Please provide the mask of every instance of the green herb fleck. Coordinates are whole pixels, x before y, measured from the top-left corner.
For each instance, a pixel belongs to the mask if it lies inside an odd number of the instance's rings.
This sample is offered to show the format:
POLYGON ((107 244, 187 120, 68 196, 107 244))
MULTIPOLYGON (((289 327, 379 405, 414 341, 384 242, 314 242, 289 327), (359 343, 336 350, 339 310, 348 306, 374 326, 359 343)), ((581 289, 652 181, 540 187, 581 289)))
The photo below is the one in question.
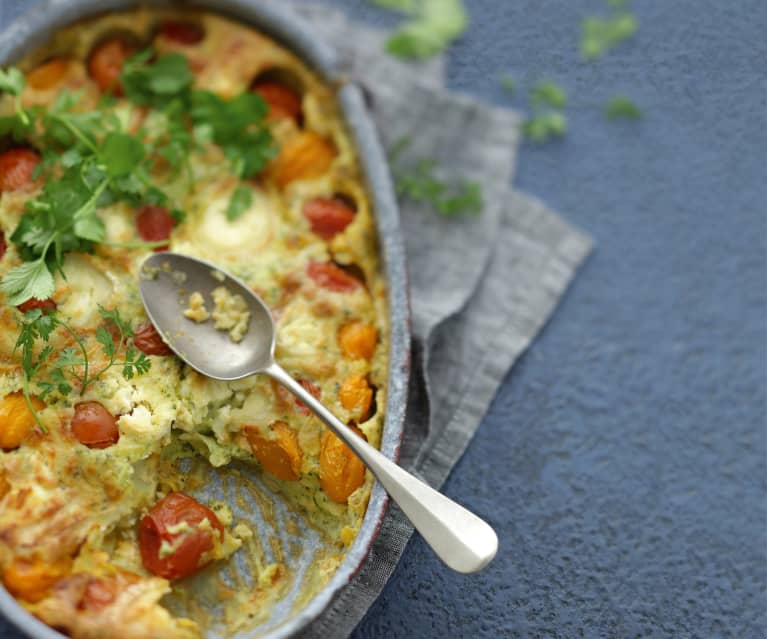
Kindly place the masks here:
POLYGON ((408 7, 407 11, 412 16, 387 40, 386 49, 390 54, 403 59, 426 59, 442 51, 466 31, 469 21, 468 15, 461 0, 421 0, 417 3, 396 2, 396 7, 387 7, 403 11, 402 7, 408 7))
POLYGON ((567 103, 567 95, 564 89, 552 82, 541 82, 534 86, 530 93, 530 99, 531 105, 535 108, 542 106, 548 106, 557 109, 563 109, 567 103))
POLYGON ((584 60, 593 60, 599 58, 611 49, 633 36, 638 28, 638 21, 636 17, 625 9, 625 2, 609 2, 612 9, 612 15, 605 17, 589 17, 583 20, 581 27, 580 54, 584 60))
POLYGON ((436 176, 439 168, 434 160, 420 158, 405 167, 402 157, 412 142, 405 136, 393 146, 390 152, 390 160, 393 170, 397 194, 418 202, 427 202, 440 214, 447 217, 453 217, 465 214, 479 214, 484 206, 480 185, 476 182, 465 180, 453 186, 436 176))
POLYGON ((567 120, 565 115, 559 112, 550 111, 542 113, 535 114, 523 123, 523 133, 532 141, 538 143, 544 143, 554 138, 561 138, 566 134, 567 128, 567 120))
POLYGON ((253 200, 253 195, 251 189, 244 184, 240 184, 235 189, 232 194, 229 204, 226 211, 226 217, 228 221, 233 221, 239 218, 250 206, 253 200))
POLYGON ((611 121, 619 119, 634 120, 642 119, 642 111, 628 98, 621 96, 615 96, 609 100, 604 109, 605 115, 611 121))

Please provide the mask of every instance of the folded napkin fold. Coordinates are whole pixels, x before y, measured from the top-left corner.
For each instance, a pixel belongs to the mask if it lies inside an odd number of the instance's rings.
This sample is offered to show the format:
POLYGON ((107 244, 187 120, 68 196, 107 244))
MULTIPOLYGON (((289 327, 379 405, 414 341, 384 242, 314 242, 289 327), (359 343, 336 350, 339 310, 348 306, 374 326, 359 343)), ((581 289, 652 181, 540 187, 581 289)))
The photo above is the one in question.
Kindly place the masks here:
MULTIPOLYGON (((448 181, 468 179, 480 182, 485 206, 480 216, 446 218, 436 214, 426 205, 403 199, 400 203, 411 288, 414 345, 412 377, 400 464, 435 487, 441 486, 473 436, 507 372, 549 318, 576 271, 591 250, 591 241, 536 199, 511 190, 522 119, 512 110, 489 106, 444 90, 444 61, 441 57, 418 65, 403 64, 382 53, 385 33, 347 20, 341 12, 322 6, 299 4, 292 7, 339 49, 353 79, 367 91, 371 110, 386 149, 404 137, 413 140, 404 157, 436 159, 448 181)), ((394 570, 414 530, 396 505, 392 505, 366 562, 349 586, 342 590, 322 616, 300 636, 310 639, 347 638, 378 596, 394 570)))

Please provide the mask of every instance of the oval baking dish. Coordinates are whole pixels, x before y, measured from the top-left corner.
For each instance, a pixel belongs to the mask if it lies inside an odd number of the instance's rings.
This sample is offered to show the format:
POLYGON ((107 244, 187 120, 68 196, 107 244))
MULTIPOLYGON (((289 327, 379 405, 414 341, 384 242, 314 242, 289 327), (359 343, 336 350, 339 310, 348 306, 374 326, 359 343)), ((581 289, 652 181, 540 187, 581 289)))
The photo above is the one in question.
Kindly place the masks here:
MULTIPOLYGON (((350 580, 366 557, 386 512, 387 496, 378 484, 374 484, 357 534, 344 550, 338 550, 328 562, 332 549, 316 530, 277 499, 273 502, 265 498, 271 485, 243 464, 212 474, 193 460, 180 461, 185 477, 206 476, 197 493, 206 499, 224 501, 236 494, 235 517, 246 512, 255 531, 249 552, 232 555, 232 573, 222 574, 217 591, 191 576, 189 587, 167 596, 162 603, 178 616, 192 616, 207 629, 206 637, 221 637, 225 627, 219 623, 225 615, 227 632, 236 637, 286 637, 295 634, 320 615, 338 591, 350 580), (252 583, 243 587, 237 572, 264 577, 264 570, 253 571, 254 563, 274 561, 275 552, 288 575, 278 595, 257 599, 252 583), (219 606, 224 590, 237 605, 219 606), (325 560, 330 568, 323 573, 318 567, 325 560), (186 615, 195 606, 196 614, 186 615)), ((191 3, 153 2, 126 0, 51 0, 36 5, 33 12, 15 21, 0 33, 0 68, 15 63, 48 42, 58 30, 96 16, 143 7, 201 10, 221 15, 253 27, 295 55, 335 93, 346 131, 353 143, 376 228, 380 268, 385 284, 388 331, 388 362, 384 414, 380 448, 389 457, 396 460, 402 436, 409 372, 409 309, 404 251, 399 229, 398 212, 385 157, 359 88, 348 81, 334 51, 321 42, 298 18, 276 6, 240 0, 211 0, 191 3)), ((64 636, 29 613, 4 588, 0 588, 0 611, 29 636, 51 638, 64 636)))

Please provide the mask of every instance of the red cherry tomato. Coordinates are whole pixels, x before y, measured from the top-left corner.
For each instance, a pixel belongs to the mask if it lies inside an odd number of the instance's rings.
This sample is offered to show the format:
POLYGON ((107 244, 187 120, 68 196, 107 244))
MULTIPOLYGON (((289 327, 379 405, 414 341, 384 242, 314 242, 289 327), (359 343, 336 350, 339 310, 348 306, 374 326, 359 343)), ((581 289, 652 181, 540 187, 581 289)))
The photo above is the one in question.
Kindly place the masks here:
POLYGON ((125 60, 136 52, 136 48, 123 38, 117 37, 102 41, 92 52, 88 61, 88 73, 102 91, 111 90, 114 95, 120 96, 124 93, 119 82, 119 77, 125 60))
POLYGON ((106 448, 116 443, 120 436, 115 417, 100 403, 95 401, 76 403, 71 425, 71 431, 79 442, 90 448, 106 448))
POLYGON ((138 328, 134 333, 134 346, 148 355, 154 355, 161 356, 170 355, 174 352, 170 348, 164 341, 153 325, 149 321, 138 328))
POLYGON ((360 286, 360 282, 338 266, 331 262, 310 262, 307 267, 307 273, 312 280, 320 286, 329 290, 337 292, 351 292, 360 286))
POLYGON ((268 117, 273 118, 290 118, 297 122, 299 121, 301 114, 301 99, 299 95, 291 89, 284 85, 274 82, 263 81, 254 84, 251 90, 260 95, 269 107, 269 112, 268 117))
MULTIPOLYGON (((319 387, 309 381, 304 379, 300 379, 299 382, 307 391, 317 399, 320 399, 321 392, 319 387)), ((298 410, 305 415, 310 415, 314 413, 302 402, 297 398, 295 398, 295 403, 298 410)))
POLYGON ((7 250, 7 245, 4 232, 0 230, 0 260, 4 256, 7 250))
POLYGON ((31 298, 16 307, 23 313, 36 309, 42 309, 43 313, 50 311, 55 311, 57 308, 57 304, 53 299, 49 298, 42 300, 35 298, 31 298))
POLYGON ((150 572, 168 579, 177 579, 189 576, 197 572, 211 561, 202 560, 203 555, 214 548, 214 533, 218 533, 220 539, 223 540, 224 532, 223 526, 212 511, 192 498, 180 492, 170 494, 155 505, 141 520, 139 531, 139 543, 143 566, 150 572), (204 527, 199 526, 206 518, 211 525, 204 527))
POLYGON ((310 224, 312 231, 324 239, 329 240, 342 231, 352 222, 355 216, 355 211, 345 202, 337 198, 323 198, 319 197, 306 202, 303 208, 303 214, 310 224))
MULTIPOLYGON (((167 208, 153 205, 144 205, 139 210, 136 219, 136 223, 139 234, 144 241, 152 242, 157 241, 167 240, 176 224, 176 220, 170 215, 167 208)), ((168 246, 155 248, 156 251, 160 251, 165 250, 168 246)))
POLYGON ((174 20, 167 20, 161 24, 159 31, 165 38, 183 45, 191 45, 199 43, 203 39, 205 34, 203 28, 199 25, 194 23, 174 20))
POLYGON ((0 154, 0 192, 10 191, 19 189, 31 183, 34 170, 40 160, 40 155, 31 149, 23 148, 12 148, 0 154))

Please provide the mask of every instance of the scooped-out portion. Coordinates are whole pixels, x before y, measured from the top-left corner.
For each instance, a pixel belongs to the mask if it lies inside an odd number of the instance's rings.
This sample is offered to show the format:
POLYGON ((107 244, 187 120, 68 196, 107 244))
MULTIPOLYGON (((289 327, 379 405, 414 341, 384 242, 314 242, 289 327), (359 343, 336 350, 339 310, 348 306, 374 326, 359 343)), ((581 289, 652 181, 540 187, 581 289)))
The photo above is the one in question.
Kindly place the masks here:
MULTIPOLYGON (((374 479, 361 463, 302 403, 264 375, 227 383, 207 379, 180 362, 147 319, 138 291, 140 264, 153 251, 171 250, 211 261, 252 287, 270 307, 277 331, 276 360, 359 436, 379 447, 386 403, 388 336, 386 286, 380 272, 373 215, 352 141, 341 118, 334 91, 292 53, 247 25, 204 11, 144 8, 85 20, 54 34, 49 43, 0 73, 0 571, 4 587, 40 620, 76 639, 216 636, 277 624, 308 601, 330 579, 360 529, 374 479)), ((247 332, 250 319, 245 303, 222 286, 208 299, 190 290, 178 312, 190 322, 211 322, 237 343, 247 332)))

